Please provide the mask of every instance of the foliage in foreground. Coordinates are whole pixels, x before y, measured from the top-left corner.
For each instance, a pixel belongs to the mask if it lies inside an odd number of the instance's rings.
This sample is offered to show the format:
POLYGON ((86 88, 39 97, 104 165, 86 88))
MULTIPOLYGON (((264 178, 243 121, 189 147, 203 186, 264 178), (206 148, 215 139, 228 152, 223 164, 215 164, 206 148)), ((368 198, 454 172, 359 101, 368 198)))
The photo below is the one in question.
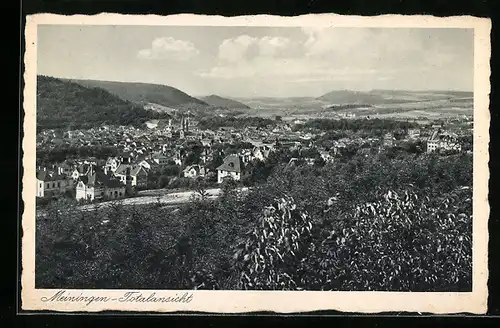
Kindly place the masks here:
POLYGON ((299 212, 292 199, 281 199, 265 211, 258 224, 249 234, 246 243, 242 244, 237 256, 241 271, 240 286, 246 289, 381 290, 404 291, 463 291, 471 288, 472 239, 471 194, 469 188, 463 188, 432 201, 429 197, 419 197, 415 191, 406 191, 401 194, 391 191, 384 193, 379 201, 366 203, 356 207, 354 211, 330 217, 320 226, 314 226, 307 214, 299 212))
POLYGON ((323 167, 298 167, 274 172, 265 185, 245 195, 238 192, 230 181, 223 185, 222 195, 215 202, 205 198, 202 190, 196 200, 177 209, 156 204, 124 207, 119 204, 94 210, 84 210, 71 204, 56 202, 43 209, 37 219, 36 288, 90 288, 237 289, 334 290, 465 291, 471 288, 472 213, 471 168, 468 157, 437 158, 425 157, 375 162, 352 161, 323 167))

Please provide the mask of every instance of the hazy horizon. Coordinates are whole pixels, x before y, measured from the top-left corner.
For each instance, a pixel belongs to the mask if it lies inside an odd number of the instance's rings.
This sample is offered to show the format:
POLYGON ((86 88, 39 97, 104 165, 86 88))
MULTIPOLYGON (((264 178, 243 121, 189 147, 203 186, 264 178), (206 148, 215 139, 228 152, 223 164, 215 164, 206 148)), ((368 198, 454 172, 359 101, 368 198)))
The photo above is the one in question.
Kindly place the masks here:
POLYGON ((168 85, 196 97, 215 95, 228 98, 273 98, 318 97, 328 92, 344 90, 355 91, 388 90, 395 91, 450 91, 473 92, 473 30, 450 28, 327 28, 317 29, 293 27, 207 27, 173 26, 97 26, 41 25, 38 29, 38 74, 65 79, 78 79, 168 85))
MULTIPOLYGON (((67 80, 95 81, 104 82, 130 83, 137 84, 147 84, 164 86, 171 87, 175 88, 193 97, 198 98, 212 96, 217 96, 230 99, 247 99, 270 98, 276 99, 285 98, 318 98, 329 92, 319 95, 315 96, 268 96, 262 95, 246 96, 234 96, 222 94, 190 94, 174 86, 170 85, 156 83, 152 83, 140 81, 129 81, 105 80, 72 78, 53 76, 48 75, 38 74, 38 76, 46 76, 58 79, 67 80)), ((342 91, 351 92, 366 92, 381 91, 404 92, 413 92, 417 93, 434 92, 464 92, 473 93, 473 90, 469 90, 447 89, 448 90, 428 89, 411 90, 403 89, 376 89, 366 90, 344 89, 337 89, 335 90, 331 90, 328 92, 342 91)))

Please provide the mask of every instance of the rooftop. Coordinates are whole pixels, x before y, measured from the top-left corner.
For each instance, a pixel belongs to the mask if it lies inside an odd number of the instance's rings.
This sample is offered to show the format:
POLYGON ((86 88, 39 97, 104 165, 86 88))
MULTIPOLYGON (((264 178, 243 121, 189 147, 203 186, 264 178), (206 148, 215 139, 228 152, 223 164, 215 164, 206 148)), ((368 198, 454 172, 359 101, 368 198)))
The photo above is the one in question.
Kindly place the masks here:
POLYGON ((217 166, 217 170, 241 173, 244 168, 244 164, 240 156, 234 155, 229 155, 224 159, 223 164, 218 167, 217 166))

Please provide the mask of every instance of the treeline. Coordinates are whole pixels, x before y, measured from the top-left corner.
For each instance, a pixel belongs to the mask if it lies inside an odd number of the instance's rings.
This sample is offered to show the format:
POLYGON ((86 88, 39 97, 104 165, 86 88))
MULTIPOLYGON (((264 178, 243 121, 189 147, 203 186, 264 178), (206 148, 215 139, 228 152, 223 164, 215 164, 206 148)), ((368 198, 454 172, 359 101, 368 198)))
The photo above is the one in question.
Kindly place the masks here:
POLYGON ((169 118, 168 115, 148 110, 144 110, 142 107, 121 99, 105 90, 100 88, 88 88, 75 83, 45 76, 37 76, 37 128, 40 130, 47 129, 64 128, 68 129, 89 128, 102 124, 111 125, 133 125, 138 126, 151 119, 169 118))
POLYGON ((67 159, 95 158, 101 160, 105 160, 109 157, 117 156, 118 152, 117 148, 112 146, 59 146, 54 148, 48 149, 37 149, 37 154, 36 158, 40 165, 45 165, 63 162, 67 159))
POLYGON ((243 117, 227 116, 223 117, 217 116, 208 116, 203 118, 198 122, 198 127, 202 129, 217 129, 223 127, 232 127, 237 129, 241 129, 247 127, 254 127, 263 128, 275 125, 276 121, 271 119, 258 117, 243 117))
POLYGON ((385 119, 354 119, 350 120, 344 119, 337 120, 327 119, 313 119, 301 124, 294 125, 294 130, 297 131, 307 129, 313 129, 326 131, 333 130, 347 130, 355 132, 360 131, 385 131, 402 130, 419 127, 417 123, 385 119))
POLYGON ((176 209, 156 204, 140 206, 114 206, 84 212, 72 204, 53 202, 37 220, 36 257, 36 288, 100 288, 205 289, 333 290, 450 291, 470 291, 472 278, 471 244, 472 214, 472 156, 468 154, 443 157, 424 154, 393 158, 383 153, 370 159, 358 157, 321 166, 277 166, 263 184, 245 194, 238 191, 236 181, 223 182, 221 196, 213 201, 206 198, 203 185, 198 186, 198 198, 176 209))

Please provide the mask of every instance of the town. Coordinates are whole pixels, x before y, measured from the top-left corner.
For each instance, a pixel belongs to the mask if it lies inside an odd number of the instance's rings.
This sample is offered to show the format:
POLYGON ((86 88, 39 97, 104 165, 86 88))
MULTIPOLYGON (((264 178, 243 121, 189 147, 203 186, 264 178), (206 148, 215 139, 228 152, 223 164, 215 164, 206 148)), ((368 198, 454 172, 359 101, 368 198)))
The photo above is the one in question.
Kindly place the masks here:
MULTIPOLYGON (((370 152, 388 148, 413 146, 415 152, 442 153, 472 152, 472 119, 467 117, 420 123, 415 120, 402 122, 401 128, 378 135, 374 134, 346 133, 332 137, 333 130, 318 129, 308 123, 322 120, 283 119, 267 120, 268 125, 255 126, 206 128, 189 111, 168 119, 150 120, 142 127, 101 125, 90 129, 64 131, 60 129, 43 130, 37 134, 37 198, 47 200, 62 196, 75 199, 80 202, 93 202, 137 196, 138 192, 147 189, 192 189, 198 181, 203 181, 204 185, 216 187, 229 177, 242 184, 249 185, 256 182, 255 171, 267 162, 272 153, 288 151, 287 164, 292 165, 298 161, 311 165, 323 165, 334 161, 348 151, 370 152), (73 152, 67 149, 84 149, 89 155, 73 152), (67 150, 57 153, 57 149, 67 150)), ((340 116, 339 121, 355 121, 362 125, 367 122, 380 120, 367 118, 356 119, 354 114, 340 116)))
POLYGON ((34 270, 36 289, 206 290, 433 292, 473 292, 473 223, 478 219, 476 187, 486 186, 472 172, 485 167, 474 153, 486 151, 481 128, 482 92, 476 93, 474 30, 463 28, 348 28, 328 26, 323 29, 268 26, 92 26, 83 24, 76 26, 42 25, 37 32, 36 96, 35 111, 26 113, 25 118, 36 119, 36 160, 24 171, 29 185, 36 186, 36 193, 24 202, 35 201, 35 232, 34 270))

